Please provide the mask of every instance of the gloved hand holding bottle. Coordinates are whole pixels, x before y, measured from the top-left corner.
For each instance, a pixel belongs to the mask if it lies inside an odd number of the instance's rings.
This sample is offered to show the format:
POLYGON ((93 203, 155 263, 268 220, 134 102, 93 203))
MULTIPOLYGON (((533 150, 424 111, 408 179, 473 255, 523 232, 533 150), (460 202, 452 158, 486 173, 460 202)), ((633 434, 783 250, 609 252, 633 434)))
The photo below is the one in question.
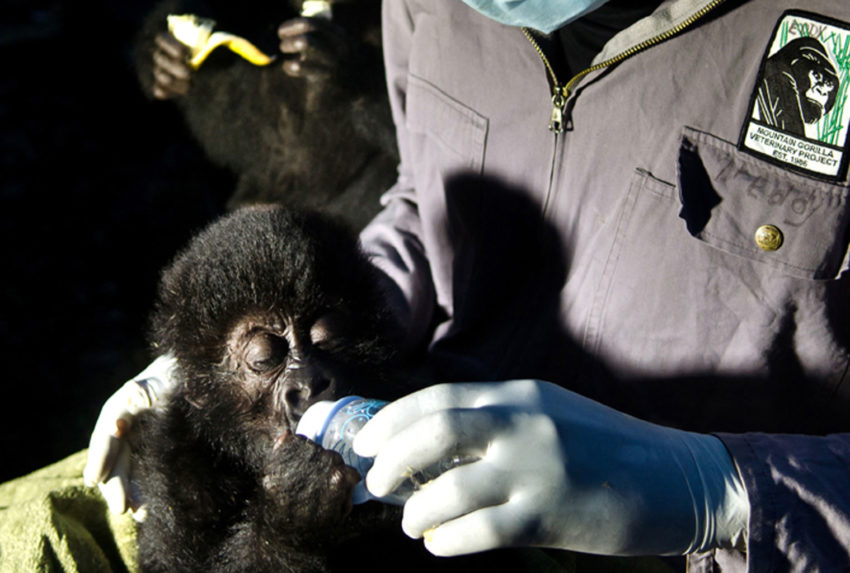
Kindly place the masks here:
POLYGON ((129 507, 134 511, 138 509, 140 501, 133 496, 130 486, 130 448, 127 438, 134 417, 142 411, 153 407, 167 397, 174 388, 175 382, 172 371, 176 363, 176 358, 166 355, 156 359, 143 371, 127 382, 106 401, 102 408, 90 439, 87 462, 83 473, 86 486, 98 486, 110 510, 115 513, 123 513, 129 507))
POLYGON ((450 457, 476 460, 446 471, 413 494, 405 505, 402 527, 410 537, 425 537, 425 545, 433 554, 449 556, 511 546, 541 546, 612 555, 680 554, 739 544, 745 537, 750 506, 738 472, 723 443, 714 436, 687 432, 642 421, 549 383, 529 380, 498 383, 444 384, 430 387, 385 406, 356 436, 353 449, 361 456, 377 456, 365 483, 374 496, 385 496, 412 474, 450 457))

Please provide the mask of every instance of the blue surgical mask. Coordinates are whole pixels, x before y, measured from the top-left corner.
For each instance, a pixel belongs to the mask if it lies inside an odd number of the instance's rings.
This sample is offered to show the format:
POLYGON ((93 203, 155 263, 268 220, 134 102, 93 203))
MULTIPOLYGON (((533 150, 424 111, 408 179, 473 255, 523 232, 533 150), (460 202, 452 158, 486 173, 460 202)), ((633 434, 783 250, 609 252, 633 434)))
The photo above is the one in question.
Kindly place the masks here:
POLYGON ((602 6, 608 0, 462 0, 469 6, 486 16, 506 25, 528 27, 548 34, 568 23, 602 6))

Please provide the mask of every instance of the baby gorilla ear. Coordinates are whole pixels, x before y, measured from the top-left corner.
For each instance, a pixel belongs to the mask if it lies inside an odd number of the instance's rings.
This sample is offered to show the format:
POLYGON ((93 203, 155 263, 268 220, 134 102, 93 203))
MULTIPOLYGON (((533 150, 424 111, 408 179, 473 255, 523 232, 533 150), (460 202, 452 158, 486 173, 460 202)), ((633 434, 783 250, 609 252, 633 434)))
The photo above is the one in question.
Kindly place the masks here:
POLYGON ((186 390, 183 396, 184 400, 189 403, 193 408, 202 409, 208 405, 209 399, 208 395, 200 390, 198 382, 192 379, 186 381, 186 390))

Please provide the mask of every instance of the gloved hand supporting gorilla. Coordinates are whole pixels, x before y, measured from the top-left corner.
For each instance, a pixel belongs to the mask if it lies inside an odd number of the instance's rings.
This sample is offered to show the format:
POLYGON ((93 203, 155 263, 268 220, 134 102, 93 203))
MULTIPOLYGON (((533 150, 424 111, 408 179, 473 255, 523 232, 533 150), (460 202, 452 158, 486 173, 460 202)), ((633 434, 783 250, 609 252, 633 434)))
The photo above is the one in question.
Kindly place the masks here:
POLYGON ((128 381, 106 401, 101 410, 89 443, 87 463, 84 469, 84 480, 89 487, 98 486, 110 510, 115 513, 122 513, 130 508, 134 513, 140 509, 142 502, 138 495, 130 486, 130 445, 127 439, 132 427, 134 418, 140 413, 157 405, 162 405, 172 392, 177 383, 173 370, 176 362, 173 356, 166 355, 159 357, 140 373, 128 381))
POLYGON ((530 380, 499 383, 434 385, 386 406, 359 433, 353 446, 359 455, 377 457, 367 477, 367 488, 377 496, 387 495, 408 476, 452 457, 477 460, 451 469, 427 484, 406 502, 402 528, 412 537, 424 537, 427 549, 438 555, 457 555, 499 547, 530 545, 570 549, 588 553, 616 555, 679 554, 738 544, 745 535, 750 508, 740 477, 722 442, 717 437, 686 432, 641 421, 554 385, 530 380))

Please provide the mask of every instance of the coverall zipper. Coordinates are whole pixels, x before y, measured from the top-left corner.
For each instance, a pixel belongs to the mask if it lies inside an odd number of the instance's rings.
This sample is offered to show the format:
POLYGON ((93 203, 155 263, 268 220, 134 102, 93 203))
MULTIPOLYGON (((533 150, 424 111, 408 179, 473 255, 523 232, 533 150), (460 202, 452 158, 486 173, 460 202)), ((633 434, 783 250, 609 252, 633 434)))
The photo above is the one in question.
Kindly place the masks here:
POLYGON ((559 136, 564 131, 563 122, 563 113, 567 102, 566 87, 560 83, 554 69, 540 44, 534 37, 530 29, 522 27, 521 30, 538 54, 542 61, 548 74, 552 92, 552 100, 553 108, 550 116, 549 129, 554 135, 554 143, 550 167, 548 185, 542 210, 543 214, 547 212, 554 182, 555 164, 558 152, 559 136))
POLYGON ((590 73, 620 62, 676 35, 687 29, 715 8, 724 2, 724 0, 714 0, 684 21, 660 34, 642 42, 615 56, 597 64, 591 66, 576 74, 566 84, 561 84, 543 49, 533 35, 530 29, 523 27, 522 31, 542 60, 551 80, 553 109, 550 119, 549 129, 557 134, 563 132, 563 113, 566 106, 567 99, 575 86, 583 77, 590 73))
POLYGON ((555 138, 547 192, 542 212, 546 212, 551 195, 555 174, 556 159, 560 134, 564 132, 564 114, 568 98, 579 81, 588 74, 620 62, 655 45, 673 37, 691 26, 725 1, 723 0, 714 0, 708 4, 681 23, 602 62, 591 66, 576 74, 564 84, 560 82, 549 59, 529 28, 523 27, 521 30, 540 57, 548 74, 552 92, 552 103, 553 107, 549 122, 549 130, 553 133, 555 138))

